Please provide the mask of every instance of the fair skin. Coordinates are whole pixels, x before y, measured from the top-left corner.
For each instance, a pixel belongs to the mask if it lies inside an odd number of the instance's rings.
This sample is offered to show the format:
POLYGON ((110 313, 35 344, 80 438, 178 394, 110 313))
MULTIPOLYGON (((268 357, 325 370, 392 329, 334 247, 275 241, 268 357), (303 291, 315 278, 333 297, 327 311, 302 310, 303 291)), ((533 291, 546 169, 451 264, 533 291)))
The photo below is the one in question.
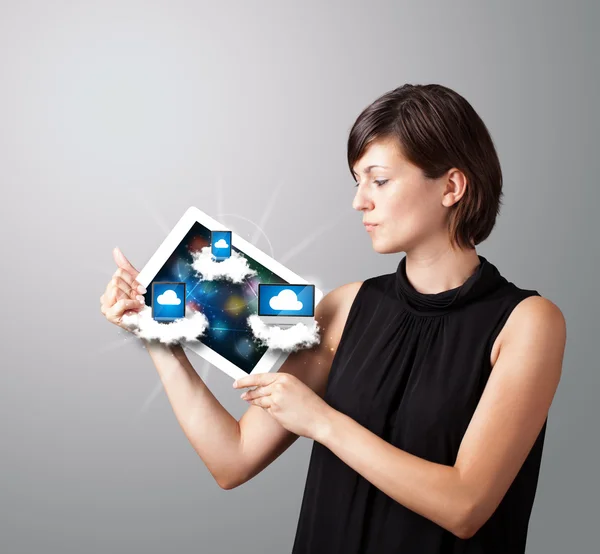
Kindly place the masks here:
MULTIPOLYGON (((347 464, 390 497, 462 538, 471 537, 492 515, 523 463, 543 425, 559 382, 566 339, 566 327, 563 315, 553 303, 541 297, 531 297, 521 301, 512 312, 493 346, 490 361, 493 371, 461 444, 454 466, 436 464, 398 449, 325 402, 323 396, 330 366, 350 307, 361 283, 350 283, 331 292, 317 305, 316 316, 323 330, 323 342, 318 348, 295 353, 277 373, 251 375, 237 380, 237 388, 257 387, 242 396, 251 406, 239 422, 239 459, 243 460, 244 471, 235 477, 222 478, 224 488, 231 488, 251 478, 276 458, 300 435, 320 442, 347 464)), ((418 292, 434 293, 458 287, 472 274, 479 262, 475 250, 455 250, 450 245, 445 225, 449 208, 463 197, 467 183, 463 173, 453 168, 438 180, 426 180, 417 168, 404 159, 394 142, 382 140, 372 144, 354 167, 359 185, 352 206, 363 214, 363 221, 377 224, 369 233, 375 250, 380 253, 407 252, 407 277, 418 292), (389 169, 373 168, 369 174, 365 169, 371 165, 384 165, 389 169)), ((122 283, 110 285, 101 299, 103 313, 116 324, 124 309, 139 309, 131 299, 135 288, 134 273, 121 255, 114 258, 127 275, 122 283), (114 299, 129 294, 116 309, 114 299)))

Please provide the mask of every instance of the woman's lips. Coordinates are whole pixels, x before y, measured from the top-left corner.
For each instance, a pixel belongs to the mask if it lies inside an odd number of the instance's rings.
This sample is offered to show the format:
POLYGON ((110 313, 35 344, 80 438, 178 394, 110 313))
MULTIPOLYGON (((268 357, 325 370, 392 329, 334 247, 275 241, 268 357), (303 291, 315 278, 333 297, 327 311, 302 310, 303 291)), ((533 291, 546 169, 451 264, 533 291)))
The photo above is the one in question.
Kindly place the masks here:
POLYGON ((367 232, 369 232, 373 230, 373 229, 378 226, 375 224, 368 224, 366 223, 364 224, 367 232))

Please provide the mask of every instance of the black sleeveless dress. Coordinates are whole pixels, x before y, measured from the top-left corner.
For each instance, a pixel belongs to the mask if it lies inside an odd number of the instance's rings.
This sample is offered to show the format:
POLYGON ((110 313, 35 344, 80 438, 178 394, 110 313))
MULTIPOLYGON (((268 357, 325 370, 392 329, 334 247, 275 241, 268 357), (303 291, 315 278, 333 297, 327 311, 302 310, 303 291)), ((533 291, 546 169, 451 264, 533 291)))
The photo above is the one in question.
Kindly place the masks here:
MULTIPOLYGON (((361 286, 351 307, 330 372, 324 399, 332 406, 398 448, 432 462, 453 466, 463 437, 492 370, 490 360, 492 346, 512 310, 522 300, 539 292, 519 288, 505 279, 491 263, 479 255, 480 263, 475 272, 459 287, 436 294, 424 294, 415 290, 406 277, 406 256, 400 262, 396 272, 367 279, 361 286)), ((547 420, 524 464, 494 514, 472 538, 462 540, 432 521, 405 507, 378 489, 324 446, 314 441, 292 554, 495 554, 521 554, 525 552, 528 525, 536 490, 547 420)))

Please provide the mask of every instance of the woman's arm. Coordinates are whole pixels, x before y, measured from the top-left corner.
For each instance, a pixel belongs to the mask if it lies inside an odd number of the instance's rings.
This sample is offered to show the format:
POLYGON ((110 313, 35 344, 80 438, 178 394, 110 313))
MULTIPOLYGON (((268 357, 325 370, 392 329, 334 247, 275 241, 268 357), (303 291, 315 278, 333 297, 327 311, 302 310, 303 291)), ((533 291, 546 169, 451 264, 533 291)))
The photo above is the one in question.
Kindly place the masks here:
POLYGON ((217 483, 223 488, 224 477, 230 475, 240 461, 237 456, 240 439, 238 422, 222 405, 208 388, 189 361, 181 346, 168 346, 161 343, 150 342, 146 347, 155 365, 167 396, 177 420, 193 448, 201 458, 217 483))
POLYGON ((542 297, 533 296, 520 302, 511 314, 506 324, 499 355, 479 403, 462 441, 454 467, 427 461, 395 447, 345 415, 331 408, 326 423, 315 438, 356 471, 389 496, 406 507, 433 521, 461 538, 470 538, 484 524, 497 508, 530 451, 543 426, 560 379, 566 339, 566 325, 562 313, 553 303, 542 297))
MULTIPOLYGON (((193 447, 220 486, 225 489, 231 489, 249 480, 272 462, 299 437, 281 426, 259 407, 251 406, 238 422, 220 403, 198 375, 180 346, 168 346, 161 344, 149 343, 148 350, 154 362, 178 422, 193 447)), ((294 375, 319 395, 323 396, 331 364, 352 303, 361 283, 357 282, 341 286, 326 294, 315 308, 315 317, 321 329, 321 342, 310 349, 304 349, 289 355, 278 371, 294 375)))

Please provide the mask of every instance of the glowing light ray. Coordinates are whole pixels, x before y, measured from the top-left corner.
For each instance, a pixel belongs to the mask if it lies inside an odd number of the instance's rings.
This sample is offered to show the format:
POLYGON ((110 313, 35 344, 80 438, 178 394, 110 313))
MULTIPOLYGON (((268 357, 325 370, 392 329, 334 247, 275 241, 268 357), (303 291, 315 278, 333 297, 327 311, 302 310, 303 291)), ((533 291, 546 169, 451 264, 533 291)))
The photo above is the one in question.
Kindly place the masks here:
MULTIPOLYGON (((119 348, 135 339, 135 335, 131 334, 132 336, 124 336, 118 340, 110 342, 102 347, 91 352, 90 351, 90 355, 94 356, 119 348)), ((127 332, 128 335, 131 333, 127 332)))
POLYGON ((249 279, 245 278, 244 279, 248 285, 250 289, 254 294, 258 299, 258 295, 257 292, 255 292, 251 284, 248 280, 249 279))
POLYGON ((258 230, 265 226, 267 219, 269 216, 275 203, 276 198, 281 188, 283 181, 279 181, 279 183, 276 188, 273 192, 270 199, 268 204, 263 213, 263 215, 258 225, 257 226, 257 230, 251 240, 251 243, 255 243, 258 239, 259 234, 258 230))
POLYGON ((290 260, 294 256, 306 249, 310 244, 327 231, 332 228, 336 226, 346 215, 342 215, 344 216, 339 217, 333 222, 325 226, 318 229, 309 235, 294 248, 291 249, 281 258, 280 263, 284 264, 290 260))
POLYGON ((215 216, 217 218, 223 216, 230 216, 237 217, 250 223, 256 227, 261 233, 265 238, 269 246, 271 253, 271 257, 274 257, 274 252, 273 247, 267 235, 263 229, 259 227, 256 223, 249 219, 239 215, 230 213, 220 213, 215 216))
POLYGON ((189 291, 186 296, 189 297, 196 288, 202 281, 203 280, 198 279, 193 287, 189 291))
POLYGON ((158 396, 164 387, 162 382, 160 378, 157 384, 146 399, 137 413, 133 419, 137 419, 143 415, 147 411, 149 407, 152 403, 158 396))

